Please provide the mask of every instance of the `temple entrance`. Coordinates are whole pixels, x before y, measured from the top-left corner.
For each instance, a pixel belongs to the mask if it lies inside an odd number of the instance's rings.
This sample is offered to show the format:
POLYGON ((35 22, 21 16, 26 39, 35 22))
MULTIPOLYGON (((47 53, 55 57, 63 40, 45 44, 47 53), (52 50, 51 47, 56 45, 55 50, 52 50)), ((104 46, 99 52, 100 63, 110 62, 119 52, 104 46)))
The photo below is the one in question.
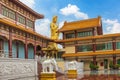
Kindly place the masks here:
POLYGON ((25 51, 24 46, 24 42, 17 40, 13 40, 12 45, 12 56, 15 58, 23 58, 24 60, 25 56, 25 51))
POLYGON ((104 59, 104 69, 108 69, 108 59, 104 59))
POLYGON ((28 44, 28 59, 34 59, 34 46, 32 44, 28 44))

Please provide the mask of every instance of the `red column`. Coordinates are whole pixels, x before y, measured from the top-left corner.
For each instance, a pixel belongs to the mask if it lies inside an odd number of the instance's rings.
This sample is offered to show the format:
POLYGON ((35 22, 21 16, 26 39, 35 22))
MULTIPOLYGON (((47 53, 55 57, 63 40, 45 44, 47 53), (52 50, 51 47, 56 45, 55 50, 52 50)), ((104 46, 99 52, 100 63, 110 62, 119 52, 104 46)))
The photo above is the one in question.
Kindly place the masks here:
MULTIPOLYGON (((63 41, 65 38, 65 33, 63 31, 62 35, 63 33, 63 41)), ((65 48, 65 44, 63 42, 62 46, 63 44, 63 48, 65 48)))
MULTIPOLYGON (((77 37, 77 31, 76 30, 74 31, 75 37, 76 39, 77 37)), ((75 51, 76 54, 77 52, 77 46, 75 46, 75 51)), ((75 45, 77 44, 77 41, 75 41, 75 45)), ((76 58, 76 60, 77 60, 77 59, 76 58)))
POLYGON ((65 33, 63 31, 63 41, 65 38, 65 33))
POLYGON ((93 27, 92 32, 93 36, 95 36, 95 29, 93 27))
POLYGON ((77 31, 75 29, 74 34, 75 32, 75 38, 77 38, 77 31))
POLYGON ((96 65, 96 56, 93 56, 93 64, 96 65))
POLYGON ((33 31, 35 31, 35 22, 33 20, 33 31))
POLYGON ((96 50, 96 43, 95 45, 96 40, 93 40, 93 46, 92 44, 93 48, 93 52, 97 51, 96 50))
POLYGON ((116 50, 116 42, 114 38, 112 44, 113 50, 116 50))
POLYGON ((34 50, 34 57, 35 59, 36 51, 36 40, 35 38, 34 50))
POLYGON ((8 44, 9 50, 9 58, 12 58, 12 30, 13 29, 9 28, 9 38, 8 42, 9 46, 8 44))
POLYGON ((28 49, 27 40, 27 36, 26 34, 25 41, 25 58, 28 59, 28 49))
POLYGON ((116 62, 116 55, 113 55, 113 63, 115 66, 116 62))

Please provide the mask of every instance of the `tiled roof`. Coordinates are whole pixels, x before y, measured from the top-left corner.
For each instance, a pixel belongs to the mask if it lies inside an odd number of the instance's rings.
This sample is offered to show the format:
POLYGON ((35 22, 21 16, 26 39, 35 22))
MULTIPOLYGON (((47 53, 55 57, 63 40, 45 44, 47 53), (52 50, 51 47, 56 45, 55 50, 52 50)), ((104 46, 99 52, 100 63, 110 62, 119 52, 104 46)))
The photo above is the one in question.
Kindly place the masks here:
POLYGON ((58 30, 61 32, 73 30, 83 29, 88 28, 97 27, 101 27, 101 17, 99 16, 100 17, 89 19, 83 20, 72 22, 65 22, 62 28, 58 30))

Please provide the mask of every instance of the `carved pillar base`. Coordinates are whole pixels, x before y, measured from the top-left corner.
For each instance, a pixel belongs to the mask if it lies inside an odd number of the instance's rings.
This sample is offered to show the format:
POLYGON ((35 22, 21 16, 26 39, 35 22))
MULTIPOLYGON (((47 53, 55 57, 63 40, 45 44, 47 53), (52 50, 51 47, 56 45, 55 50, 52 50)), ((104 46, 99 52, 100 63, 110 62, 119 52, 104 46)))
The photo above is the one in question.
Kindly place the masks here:
POLYGON ((76 79, 77 77, 77 70, 68 70, 68 71, 67 75, 68 79, 76 79))
POLYGON ((40 80, 56 80, 56 73, 54 72, 50 73, 41 73, 40 78, 40 80))

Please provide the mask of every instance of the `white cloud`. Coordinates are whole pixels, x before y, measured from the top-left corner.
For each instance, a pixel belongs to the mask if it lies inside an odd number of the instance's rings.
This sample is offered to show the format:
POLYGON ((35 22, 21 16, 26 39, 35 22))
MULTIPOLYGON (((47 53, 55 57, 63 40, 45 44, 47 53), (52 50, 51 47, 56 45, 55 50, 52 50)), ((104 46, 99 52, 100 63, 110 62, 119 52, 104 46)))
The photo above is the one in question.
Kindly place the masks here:
POLYGON ((60 13, 66 16, 73 15, 77 18, 88 19, 88 15, 85 13, 80 11, 80 9, 75 5, 68 4, 68 6, 64 8, 60 9, 60 13))
POLYGON ((59 29, 64 25, 64 21, 63 21, 59 23, 59 29))
POLYGON ((35 0, 19 0, 31 8, 34 8, 35 0))
POLYGON ((50 20, 48 19, 42 19, 41 21, 37 21, 35 27, 36 32, 38 32, 38 33, 48 37, 50 37, 50 20))
POLYGON ((104 22, 103 23, 107 24, 106 25, 106 30, 107 32, 105 33, 120 33, 120 23, 117 19, 113 20, 107 19, 102 21, 104 22))

